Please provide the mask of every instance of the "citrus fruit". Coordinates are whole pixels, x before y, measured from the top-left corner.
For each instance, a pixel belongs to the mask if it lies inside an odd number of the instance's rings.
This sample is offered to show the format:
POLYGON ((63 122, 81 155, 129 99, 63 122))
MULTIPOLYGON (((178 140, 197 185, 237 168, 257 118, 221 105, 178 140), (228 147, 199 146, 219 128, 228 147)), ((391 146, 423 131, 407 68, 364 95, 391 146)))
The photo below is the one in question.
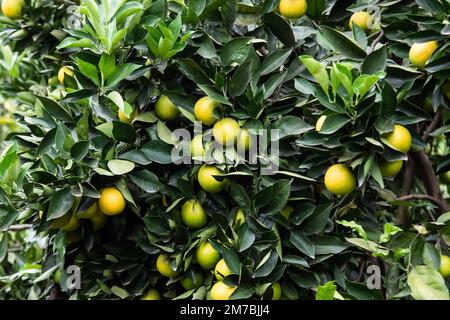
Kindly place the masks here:
POLYGON ((85 210, 77 212, 76 215, 78 218, 83 219, 87 219, 97 214, 98 210, 98 204, 96 200, 92 205, 85 210))
POLYGON ((289 205, 286 205, 281 211, 281 213, 288 221, 290 217, 290 214, 295 210, 289 205))
POLYGON ((203 285, 204 279, 204 277, 202 273, 198 272, 192 272, 192 274, 187 276, 180 281, 181 284, 185 290, 190 290, 198 288, 203 285))
POLYGON ((201 98, 196 102, 196 103, 194 107, 194 114, 197 120, 198 120, 204 124, 209 125, 210 125, 214 124, 217 120, 215 116, 214 115, 214 110, 222 105, 219 104, 219 103, 212 99, 206 96, 201 98))
POLYGON ((64 84, 64 79, 66 74, 70 76, 73 76, 74 74, 71 68, 67 66, 64 66, 60 68, 58 72, 58 79, 61 84, 64 84))
POLYGON ((202 139, 203 139, 203 135, 199 134, 192 139, 190 145, 190 149, 191 157, 196 157, 200 158, 204 156, 205 152, 202 139))
POLYGON ((52 220, 52 222, 50 226, 51 229, 59 229, 65 226, 70 222, 71 218, 71 214, 67 214, 63 216, 52 220))
POLYGON ((450 81, 448 81, 444 83, 442 87, 442 91, 446 96, 449 100, 450 98, 450 81))
POLYGON ((101 192, 100 199, 98 200, 98 204, 99 208, 104 214, 109 215, 116 215, 122 213, 126 206, 126 202, 121 192, 117 188, 113 187, 106 187, 101 192))
POLYGON ((212 193, 217 193, 221 191, 222 191, 225 186, 226 182, 225 180, 221 181, 216 180, 213 175, 218 175, 223 174, 223 172, 217 168, 213 166, 205 165, 203 165, 200 169, 198 173, 198 181, 201 187, 206 191, 212 193))
POLYGON ((246 221, 245 216, 245 215, 242 209, 239 208, 237 211, 234 221, 234 222, 236 225, 240 225, 244 223, 246 221))
POLYGON ((155 105, 155 111, 157 115, 161 120, 168 121, 174 120, 178 118, 180 114, 180 111, 176 105, 172 103, 172 102, 167 96, 163 95, 157 100, 157 101, 155 105))
POLYGON ((355 177, 353 173, 349 168, 344 165, 340 164, 335 164, 330 167, 326 172, 324 180, 325 182, 325 186, 329 192, 338 195, 345 195, 351 193, 355 189, 356 185, 356 181, 355 177))
POLYGON ((74 215, 70 218, 69 223, 62 227, 61 228, 62 230, 67 231, 73 231, 77 229, 79 227, 80 223, 78 218, 74 215))
POLYGON ((103 228, 105 225, 107 221, 107 216, 101 212, 99 210, 97 213, 90 217, 90 219, 94 231, 97 231, 103 228))
POLYGON ((321 129, 326 119, 326 117, 327 116, 323 115, 317 120, 315 128, 318 133, 321 129))
POLYGON ((439 273, 445 278, 446 278, 450 277, 450 257, 445 255, 441 255, 440 260, 440 264, 439 273))
POLYGON ((236 288, 234 287, 227 286, 224 282, 220 281, 213 285, 211 289, 211 299, 214 300, 229 300, 230 296, 232 295, 236 288))
POLYGON ((209 242, 203 242, 197 248, 195 256, 198 264, 203 268, 207 270, 209 270, 213 269, 221 258, 220 254, 217 252, 209 242))
POLYGON ((157 259, 156 263, 156 267, 159 273, 164 276, 167 277, 174 277, 178 275, 179 274, 177 271, 173 270, 168 256, 167 254, 160 254, 157 259))
POLYGON ((186 201, 182 207, 182 211, 181 214, 183 222, 189 227, 195 229, 203 227, 207 221, 207 216, 200 202, 194 199, 186 201))
POLYGON ((251 143, 251 137, 249 134, 247 129, 242 129, 239 134, 237 138, 237 142, 236 146, 238 151, 245 151, 249 150, 251 143))
POLYGON ((384 135, 384 137, 389 143, 393 148, 401 152, 406 153, 410 150, 412 143, 412 138, 410 133, 407 128, 404 127, 400 125, 394 125, 393 131, 389 133, 384 135))
POLYGON ((24 4, 24 0, 2 0, 1 8, 2 10, 3 15, 11 19, 14 19, 20 17, 22 12, 22 8, 24 4))
POLYGON ((54 275, 54 279, 55 283, 60 284, 61 276, 61 270, 59 269, 57 269, 54 275))
POLYGON ((364 11, 361 11, 353 13, 350 19, 349 24, 351 31, 353 27, 353 23, 357 25, 360 28, 365 31, 369 30, 372 24, 372 19, 369 13, 368 13, 364 11))
POLYGON ((226 277, 231 274, 232 274, 232 272, 227 265, 224 259, 222 259, 216 264, 214 273, 217 280, 221 281, 226 277))
POLYGON ((135 118, 138 114, 138 113, 137 109, 134 109, 129 118, 122 110, 119 110, 118 113, 118 117, 120 121, 127 124, 131 124, 135 118))
POLYGON ((271 288, 273 292, 272 296, 272 300, 280 300, 282 295, 281 286, 279 282, 275 282, 271 287, 271 288))
POLYGON ((450 184, 450 171, 449 171, 445 172, 445 173, 441 175, 441 178, 442 182, 447 183, 445 184, 450 184))
POLYGON ((379 165, 381 172, 382 176, 385 177, 391 177, 397 175, 401 170, 403 166, 403 161, 401 160, 390 162, 389 162, 382 160, 379 165))
POLYGON ((279 4, 279 12, 285 17, 289 19, 297 19, 304 15, 307 11, 307 1, 305 0, 281 0, 279 4))
POLYGON ((161 298, 161 297, 158 291, 154 289, 149 289, 141 298, 141 300, 160 300, 161 298))
POLYGON ((213 134, 215 139, 219 144, 224 145, 234 145, 236 141, 240 131, 240 127, 236 120, 229 118, 224 118, 215 123, 213 130, 213 134))
POLYGON ((410 49, 409 54, 409 58, 412 64, 418 68, 423 69, 430 58, 436 49, 437 49, 438 45, 437 41, 427 41, 429 42, 415 43, 413 44, 410 49))

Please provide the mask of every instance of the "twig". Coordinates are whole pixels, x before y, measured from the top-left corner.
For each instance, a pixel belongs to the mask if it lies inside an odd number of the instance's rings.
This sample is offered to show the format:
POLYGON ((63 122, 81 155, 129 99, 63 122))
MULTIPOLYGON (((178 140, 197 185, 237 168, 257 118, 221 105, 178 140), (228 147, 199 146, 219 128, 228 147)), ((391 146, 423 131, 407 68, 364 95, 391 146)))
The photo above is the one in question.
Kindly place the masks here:
POLYGON ((427 200, 434 203, 435 204, 439 207, 440 207, 443 205, 441 200, 435 198, 435 197, 429 195, 425 195, 419 194, 421 195, 415 194, 411 195, 408 195, 397 198, 396 200, 400 201, 419 200, 427 200))
POLYGON ((380 33, 378 36, 373 42, 371 46, 371 52, 373 52, 377 44, 381 41, 384 36, 384 32, 382 29, 380 33))
POLYGON ((428 139, 431 132, 433 132, 438 126, 441 120, 442 116, 442 110, 438 110, 440 111, 437 111, 430 124, 424 132, 422 136, 422 140, 426 143, 428 139))
MULTIPOLYGON (((408 155, 408 160, 406 163, 406 165, 403 178, 402 195, 403 196, 410 194, 414 183, 414 161, 410 155, 408 155)), ((399 213, 398 220, 400 225, 407 226, 409 223, 409 218, 407 210, 407 208, 403 206, 399 208, 399 213)))

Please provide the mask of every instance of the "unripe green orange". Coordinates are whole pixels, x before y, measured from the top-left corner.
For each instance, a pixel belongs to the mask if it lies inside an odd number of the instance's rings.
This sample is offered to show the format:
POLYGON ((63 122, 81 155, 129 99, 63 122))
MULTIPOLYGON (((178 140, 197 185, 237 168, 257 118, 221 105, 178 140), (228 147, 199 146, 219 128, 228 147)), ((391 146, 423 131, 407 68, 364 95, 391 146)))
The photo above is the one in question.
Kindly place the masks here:
POLYGON ((14 19, 20 17, 22 12, 22 8, 24 5, 24 1, 22 0, 2 0, 1 8, 2 10, 3 15, 11 19, 14 19))
POLYGON ((97 231, 103 228, 105 225, 107 221, 107 216, 100 211, 99 210, 96 214, 89 218, 92 224, 92 226, 94 231, 97 231))
POLYGON ((441 255, 440 258, 440 264, 439 273, 445 278, 449 278, 450 276, 450 257, 445 255, 441 255))
POLYGON ((61 228, 62 230, 70 232, 76 230, 80 225, 79 219, 74 215, 73 215, 69 221, 70 222, 61 228))
POLYGON ((234 221, 234 224, 239 225, 243 224, 246 220, 245 215, 242 209, 239 208, 237 211, 234 221))
POLYGON ((224 118, 214 124, 213 130, 213 134, 216 142, 222 145, 234 145, 236 141, 239 134, 240 130, 239 124, 234 119, 230 118, 224 118))
POLYGON ((242 129, 239 134, 237 138, 237 144, 236 142, 237 150, 240 151, 245 151, 249 150, 250 147, 253 142, 252 140, 253 140, 249 133, 247 129, 242 129))
POLYGON ((326 189, 332 193, 338 195, 345 195, 351 193, 355 189, 356 185, 356 179, 353 173, 349 168, 344 165, 340 164, 335 164, 330 167, 326 172, 324 180, 326 189))
POLYGON ((220 181, 214 178, 214 175, 219 175, 224 173, 216 167, 207 165, 203 165, 200 169, 198 173, 198 181, 201 187, 206 191, 210 193, 217 193, 223 190, 226 184, 226 180, 220 181))
POLYGON ((166 254, 160 254, 157 259, 156 263, 156 267, 159 273, 164 276, 167 277, 174 277, 176 276, 180 273, 174 270, 173 271, 168 255, 166 254))
POLYGON ((157 290, 153 289, 149 289, 146 294, 144 294, 141 298, 141 300, 160 300, 161 298, 161 296, 157 290))
POLYGON ((90 207, 83 211, 80 211, 76 213, 76 216, 80 219, 88 219, 97 214, 98 210, 98 204, 96 200, 90 207))
POLYGON ((214 111, 215 109, 221 107, 220 103, 219 103, 212 99, 206 96, 201 98, 196 102, 196 103, 194 107, 194 114, 197 120, 198 120, 204 124, 209 125, 210 125, 214 124, 217 120, 214 116, 214 111))
POLYGON ((441 179, 441 180, 443 183, 450 184, 450 170, 446 172, 440 175, 441 179))
POLYGON ((211 289, 211 299, 214 300, 229 300, 231 296, 236 289, 235 287, 231 287, 227 285, 223 282, 219 280, 211 289))
POLYGON ((203 140, 202 142, 203 136, 204 135, 198 134, 192 139, 190 145, 190 149, 191 157, 201 158, 202 157, 205 155, 205 150, 203 146, 203 140))
POLYGON ((204 277, 202 273, 198 272, 192 272, 192 278, 189 276, 187 276, 180 281, 181 284, 185 290, 190 290, 198 288, 203 285, 204 279, 204 277))
POLYGON ((213 269, 221 258, 220 254, 213 247, 209 242, 203 242, 197 248, 195 256, 198 264, 204 269, 209 270, 213 269))
POLYGON ((282 293, 281 286, 279 282, 275 282, 271 287, 271 288, 273 291, 272 300, 280 300, 282 295, 282 293))
POLYGON ((203 227, 207 221, 207 216, 200 202, 194 199, 186 201, 182 207, 182 211, 181 214, 183 222, 189 227, 195 229, 203 227))
POLYGON ((131 117, 127 117, 127 115, 121 110, 118 111, 118 117, 120 121, 127 124, 131 124, 138 114, 138 110, 136 109, 134 109, 130 116, 131 117))
POLYGON ((403 161, 401 160, 390 162, 389 162, 382 160, 379 165, 381 173, 383 177, 389 177, 396 176, 401 170, 403 166, 403 161))
POLYGON ((155 105, 155 112, 160 119, 166 121, 170 121, 174 120, 178 118, 180 114, 180 111, 176 105, 172 103, 172 102, 167 96, 163 95, 157 100, 157 101, 155 105))
POLYGON ((226 277, 233 273, 232 272, 229 268, 224 259, 222 259, 216 264, 214 273, 217 280, 221 281, 226 277))
POLYGON ((394 125, 393 131, 389 132, 389 133, 384 135, 384 137, 390 144, 393 148, 401 152, 406 153, 410 150, 412 143, 412 138, 410 133, 407 128, 404 127, 400 125, 394 125))
POLYGON ((72 77, 74 74, 71 68, 72 67, 64 66, 60 68, 58 72, 58 79, 61 84, 64 84, 64 79, 66 74, 72 77))

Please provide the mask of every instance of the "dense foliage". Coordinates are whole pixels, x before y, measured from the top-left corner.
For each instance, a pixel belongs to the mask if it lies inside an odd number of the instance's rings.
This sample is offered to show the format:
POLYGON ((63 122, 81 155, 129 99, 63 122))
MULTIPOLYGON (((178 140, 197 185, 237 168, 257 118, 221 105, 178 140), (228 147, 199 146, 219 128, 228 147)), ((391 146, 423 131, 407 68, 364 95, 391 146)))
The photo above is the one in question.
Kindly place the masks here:
POLYGON ((15 0, 23 6, 19 16, 0 18, 1 80, 0 145, 0 298, 138 299, 144 297, 210 299, 212 286, 231 299, 449 299, 449 252, 450 240, 449 183, 450 79, 449 0, 391 1, 297 0, 298 17, 277 0, 134 0, 69 1, 15 0), (232 146, 223 153, 213 149, 215 144, 198 140, 195 148, 171 134, 178 129, 215 138, 232 136, 244 148, 257 144, 247 134, 279 149, 279 153, 260 154, 252 162, 232 146), (69 266, 80 266, 80 288, 71 287, 69 266), (200 101, 205 110, 214 105, 212 114, 200 113, 200 101), (224 261, 215 275, 214 268, 221 257, 224 261), (279 167, 266 173, 266 168, 278 163, 279 167), (196 119, 204 122, 200 133, 196 119), (193 163, 188 151, 194 150, 193 163))

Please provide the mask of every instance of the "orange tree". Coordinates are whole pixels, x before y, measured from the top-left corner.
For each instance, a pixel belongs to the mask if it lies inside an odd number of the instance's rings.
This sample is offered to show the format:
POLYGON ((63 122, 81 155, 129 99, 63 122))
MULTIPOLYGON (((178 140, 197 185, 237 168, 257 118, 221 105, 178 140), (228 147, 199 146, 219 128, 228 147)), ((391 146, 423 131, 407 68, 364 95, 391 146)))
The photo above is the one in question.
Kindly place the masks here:
MULTIPOLYGON (((449 54, 448 29, 449 2, 438 0, 404 1, 311 1, 299 0, 233 1, 215 0, 165 1, 108 1, 82 0, 76 11, 77 23, 65 25, 56 47, 42 51, 52 40, 45 38, 36 49, 30 42, 4 36, 4 41, 17 48, 30 48, 35 55, 29 59, 36 65, 63 60, 43 74, 60 79, 37 91, 11 81, 11 96, 27 110, 13 114, 21 129, 8 134, 0 164, 1 231, 11 231, 21 225, 29 226, 28 246, 39 241, 45 252, 33 258, 41 271, 23 278, 20 269, 8 266, 9 236, 3 236, 0 258, 14 274, 2 278, 21 279, 33 293, 32 297, 70 298, 151 299, 448 299, 450 212, 447 204, 450 163, 448 148, 449 54), (176 138, 181 131, 193 138, 192 142, 176 138), (75 286, 74 266, 79 269, 80 283, 75 286), (258 153, 252 158, 246 157, 247 148, 258 153)), ((52 10, 30 11, 29 23, 14 22, 14 27, 37 39, 41 34, 30 26, 52 10)), ((0 296, 15 296, 10 289, 0 291, 0 296)), ((30 4, 25 0, 24 17, 30 4)))

